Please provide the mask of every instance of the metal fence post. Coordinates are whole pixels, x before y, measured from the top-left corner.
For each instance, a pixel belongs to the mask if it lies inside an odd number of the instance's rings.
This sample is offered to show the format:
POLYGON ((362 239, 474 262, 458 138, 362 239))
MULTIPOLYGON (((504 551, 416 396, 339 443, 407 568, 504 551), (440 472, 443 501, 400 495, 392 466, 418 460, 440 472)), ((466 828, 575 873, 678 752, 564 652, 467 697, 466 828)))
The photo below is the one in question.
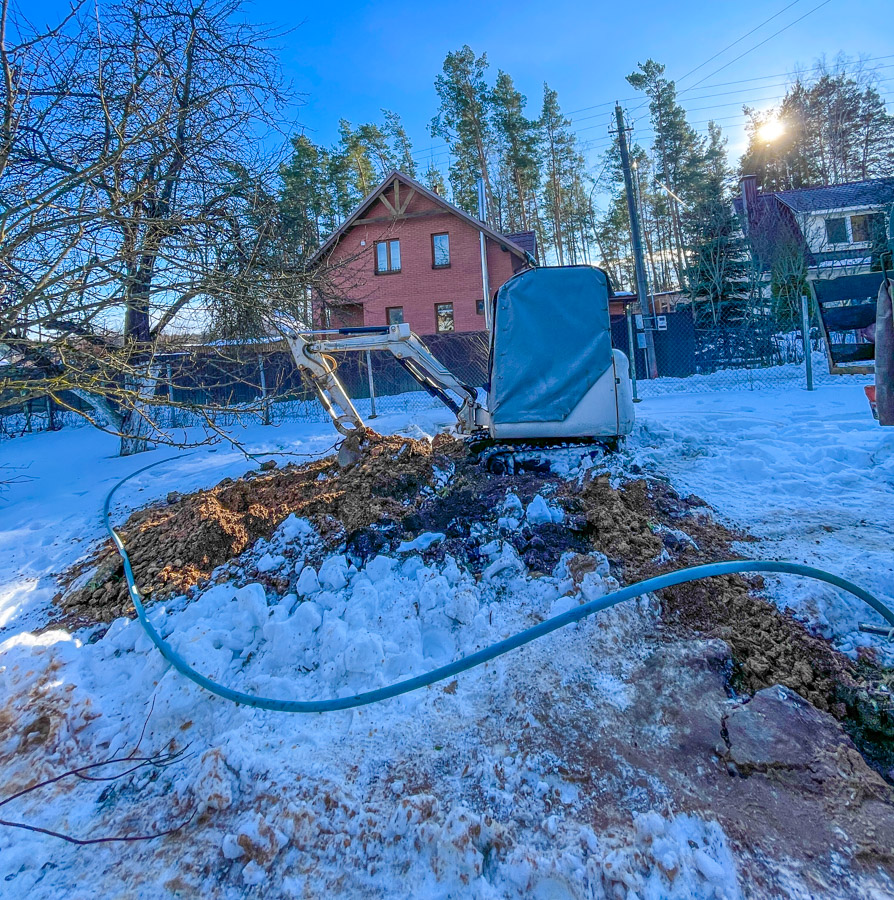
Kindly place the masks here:
POLYGON ((365 352, 371 408, 370 419, 377 418, 374 382, 371 360, 371 352, 367 349, 365 352))
POLYGON ((270 407, 267 395, 267 389, 263 355, 259 353, 257 357, 259 369, 261 398, 263 405, 263 425, 270 425, 270 407))
POLYGON ((637 393, 636 360, 636 347, 634 343, 634 337, 633 316, 632 309, 630 304, 626 304, 625 308, 626 312, 629 352, 630 350, 629 370, 632 387, 633 402, 640 402, 637 393))
POLYGON ((810 342, 810 324, 809 301, 806 294, 801 294, 801 301, 802 327, 802 332, 805 360, 805 368, 807 387, 807 391, 814 391, 814 386, 812 360, 812 354, 810 342))

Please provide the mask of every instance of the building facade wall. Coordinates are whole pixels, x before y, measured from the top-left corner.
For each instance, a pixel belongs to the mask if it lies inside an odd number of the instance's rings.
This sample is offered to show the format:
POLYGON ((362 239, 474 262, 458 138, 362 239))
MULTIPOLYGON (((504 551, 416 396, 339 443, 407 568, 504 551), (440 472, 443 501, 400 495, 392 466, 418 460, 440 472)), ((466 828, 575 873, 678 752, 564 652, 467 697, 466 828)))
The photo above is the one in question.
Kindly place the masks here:
MULTIPOLYGON (((329 303, 331 325, 387 325, 387 308, 402 307, 404 319, 416 333, 423 335, 437 333, 435 306, 440 303, 453 303, 454 331, 467 332, 485 330, 485 317, 478 307, 483 297, 479 233, 474 226, 447 211, 425 196, 415 194, 406 209, 407 218, 389 219, 390 211, 379 199, 361 216, 361 222, 349 228, 329 255, 333 293, 342 299, 329 303), (398 273, 376 274, 376 241, 400 240, 401 269, 398 273), (442 268, 433 267, 432 236, 440 233, 449 234, 450 266, 442 268)), ((487 238, 487 255, 491 294, 524 265, 522 259, 487 238)), ((390 187, 386 196, 394 206, 393 194, 390 187)), ((402 185, 401 193, 410 189, 402 185)))

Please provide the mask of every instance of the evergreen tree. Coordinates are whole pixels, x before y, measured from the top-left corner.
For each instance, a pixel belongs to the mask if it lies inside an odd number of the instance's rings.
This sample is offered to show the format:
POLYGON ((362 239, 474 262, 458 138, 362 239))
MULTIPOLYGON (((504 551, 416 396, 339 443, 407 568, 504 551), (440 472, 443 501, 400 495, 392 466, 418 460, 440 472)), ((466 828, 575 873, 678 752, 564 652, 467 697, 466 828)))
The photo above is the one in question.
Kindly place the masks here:
POLYGON ((442 172, 435 166, 434 161, 430 162, 423 175, 423 182, 428 188, 441 196, 446 198, 447 194, 447 186, 442 172))
POLYGON ((799 77, 787 88, 785 97, 777 108, 761 113, 747 107, 749 144, 740 166, 742 174, 755 174, 763 190, 785 190, 818 185, 835 184, 894 174, 894 116, 887 113, 874 73, 863 70, 848 71, 848 61, 842 57, 831 67, 819 62, 808 77, 799 77), (781 123, 783 131, 772 140, 767 138, 763 126, 774 119, 781 123))
POLYGON ((687 270, 687 292, 692 300, 694 317, 698 327, 738 324, 746 318, 750 309, 749 266, 745 245, 729 198, 721 191, 715 196, 687 213, 688 225, 694 235, 692 261, 687 270))
POLYGON ((629 220, 626 199, 622 194, 615 192, 610 201, 607 212, 598 219, 594 232, 594 239, 599 251, 599 263, 609 274, 617 290, 632 290, 635 283, 633 258, 630 240, 629 220))
POLYGON ((339 123, 339 143, 332 155, 337 164, 339 170, 336 175, 339 187, 344 191, 348 211, 373 189, 381 179, 380 175, 392 168, 386 139, 379 128, 374 125, 362 125, 355 130, 347 120, 342 119, 339 123))
POLYGON ((489 216, 493 203, 493 198, 489 167, 489 161, 493 148, 493 140, 490 123, 491 92, 485 80, 485 72, 488 66, 485 53, 476 58, 470 47, 466 44, 461 50, 449 53, 445 59, 442 73, 436 77, 435 86, 440 102, 439 110, 429 126, 432 136, 445 139, 451 151, 450 181, 455 202, 468 212, 477 215, 478 209, 476 181, 480 176, 484 181, 486 204, 489 216))
POLYGON ((544 247, 550 247, 555 253, 559 265, 565 265, 566 251, 570 236, 565 234, 565 227, 569 202, 567 195, 575 169, 581 164, 580 156, 576 150, 576 140, 570 129, 571 123, 562 113, 559 106, 557 93, 544 83, 543 103, 539 123, 543 151, 544 183, 545 231, 542 242, 544 247))
POLYGON ((415 178, 417 174, 416 164, 412 152, 412 144, 403 126, 400 116, 391 110, 382 109, 385 120, 384 132, 390 142, 391 157, 395 167, 411 177, 415 178))
POLYGON ((292 139, 292 154, 289 162, 281 167, 280 213, 283 232, 298 254, 311 254, 333 227, 333 211, 330 201, 328 152, 316 145, 305 135, 300 135, 292 139))
POLYGON ((528 230, 533 220, 533 200, 539 185, 539 136, 536 122, 525 116, 526 99, 516 88, 510 75, 500 70, 492 95, 492 123, 498 157, 498 167, 494 193, 502 200, 498 224, 500 228, 510 232, 528 230))
POLYGON ((705 178, 706 164, 704 142, 688 123, 685 111, 677 100, 675 82, 665 77, 665 66, 649 58, 645 63, 638 64, 638 71, 627 76, 627 80, 635 89, 643 91, 649 98, 650 119, 654 132, 653 142, 655 178, 668 192, 667 208, 669 213, 671 245, 678 283, 685 284, 686 260, 688 241, 684 230, 680 205, 674 196, 681 198, 683 202, 697 205, 704 202, 710 191, 705 178))

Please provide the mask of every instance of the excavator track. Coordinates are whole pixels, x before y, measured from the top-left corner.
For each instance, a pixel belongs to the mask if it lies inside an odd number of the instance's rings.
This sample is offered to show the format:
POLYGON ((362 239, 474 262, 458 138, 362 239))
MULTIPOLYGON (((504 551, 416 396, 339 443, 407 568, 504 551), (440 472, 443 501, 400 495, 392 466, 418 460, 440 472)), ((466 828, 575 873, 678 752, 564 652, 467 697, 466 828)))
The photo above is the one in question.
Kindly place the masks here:
POLYGON ((558 451, 579 452, 582 458, 588 455, 594 457, 617 451, 619 442, 617 438, 597 438, 574 441, 570 440, 547 439, 532 441, 521 440, 515 441, 499 441, 487 438, 473 437, 469 440, 469 451, 477 457, 481 466, 493 474, 514 474, 521 471, 536 472, 548 472, 552 465, 551 455, 558 451))

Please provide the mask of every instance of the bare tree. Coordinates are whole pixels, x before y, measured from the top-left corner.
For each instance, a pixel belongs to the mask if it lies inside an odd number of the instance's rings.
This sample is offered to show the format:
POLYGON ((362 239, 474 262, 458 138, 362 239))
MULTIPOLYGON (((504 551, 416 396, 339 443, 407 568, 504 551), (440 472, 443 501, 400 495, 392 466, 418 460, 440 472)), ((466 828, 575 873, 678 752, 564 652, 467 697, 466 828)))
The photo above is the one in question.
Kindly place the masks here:
POLYGON ((79 5, 56 29, 32 33, 7 0, 0 0, 0 66, 5 87, 0 138, 0 350, 17 367, 0 380, 0 387, 26 397, 71 391, 85 399, 121 436, 121 453, 135 452, 160 435, 153 416, 158 376, 155 359, 162 336, 188 323, 194 332, 219 321, 269 327, 270 313, 304 295, 310 276, 279 239, 274 183, 278 160, 264 150, 285 98, 269 32, 241 20, 240 0, 138 0, 96 8, 79 5))

